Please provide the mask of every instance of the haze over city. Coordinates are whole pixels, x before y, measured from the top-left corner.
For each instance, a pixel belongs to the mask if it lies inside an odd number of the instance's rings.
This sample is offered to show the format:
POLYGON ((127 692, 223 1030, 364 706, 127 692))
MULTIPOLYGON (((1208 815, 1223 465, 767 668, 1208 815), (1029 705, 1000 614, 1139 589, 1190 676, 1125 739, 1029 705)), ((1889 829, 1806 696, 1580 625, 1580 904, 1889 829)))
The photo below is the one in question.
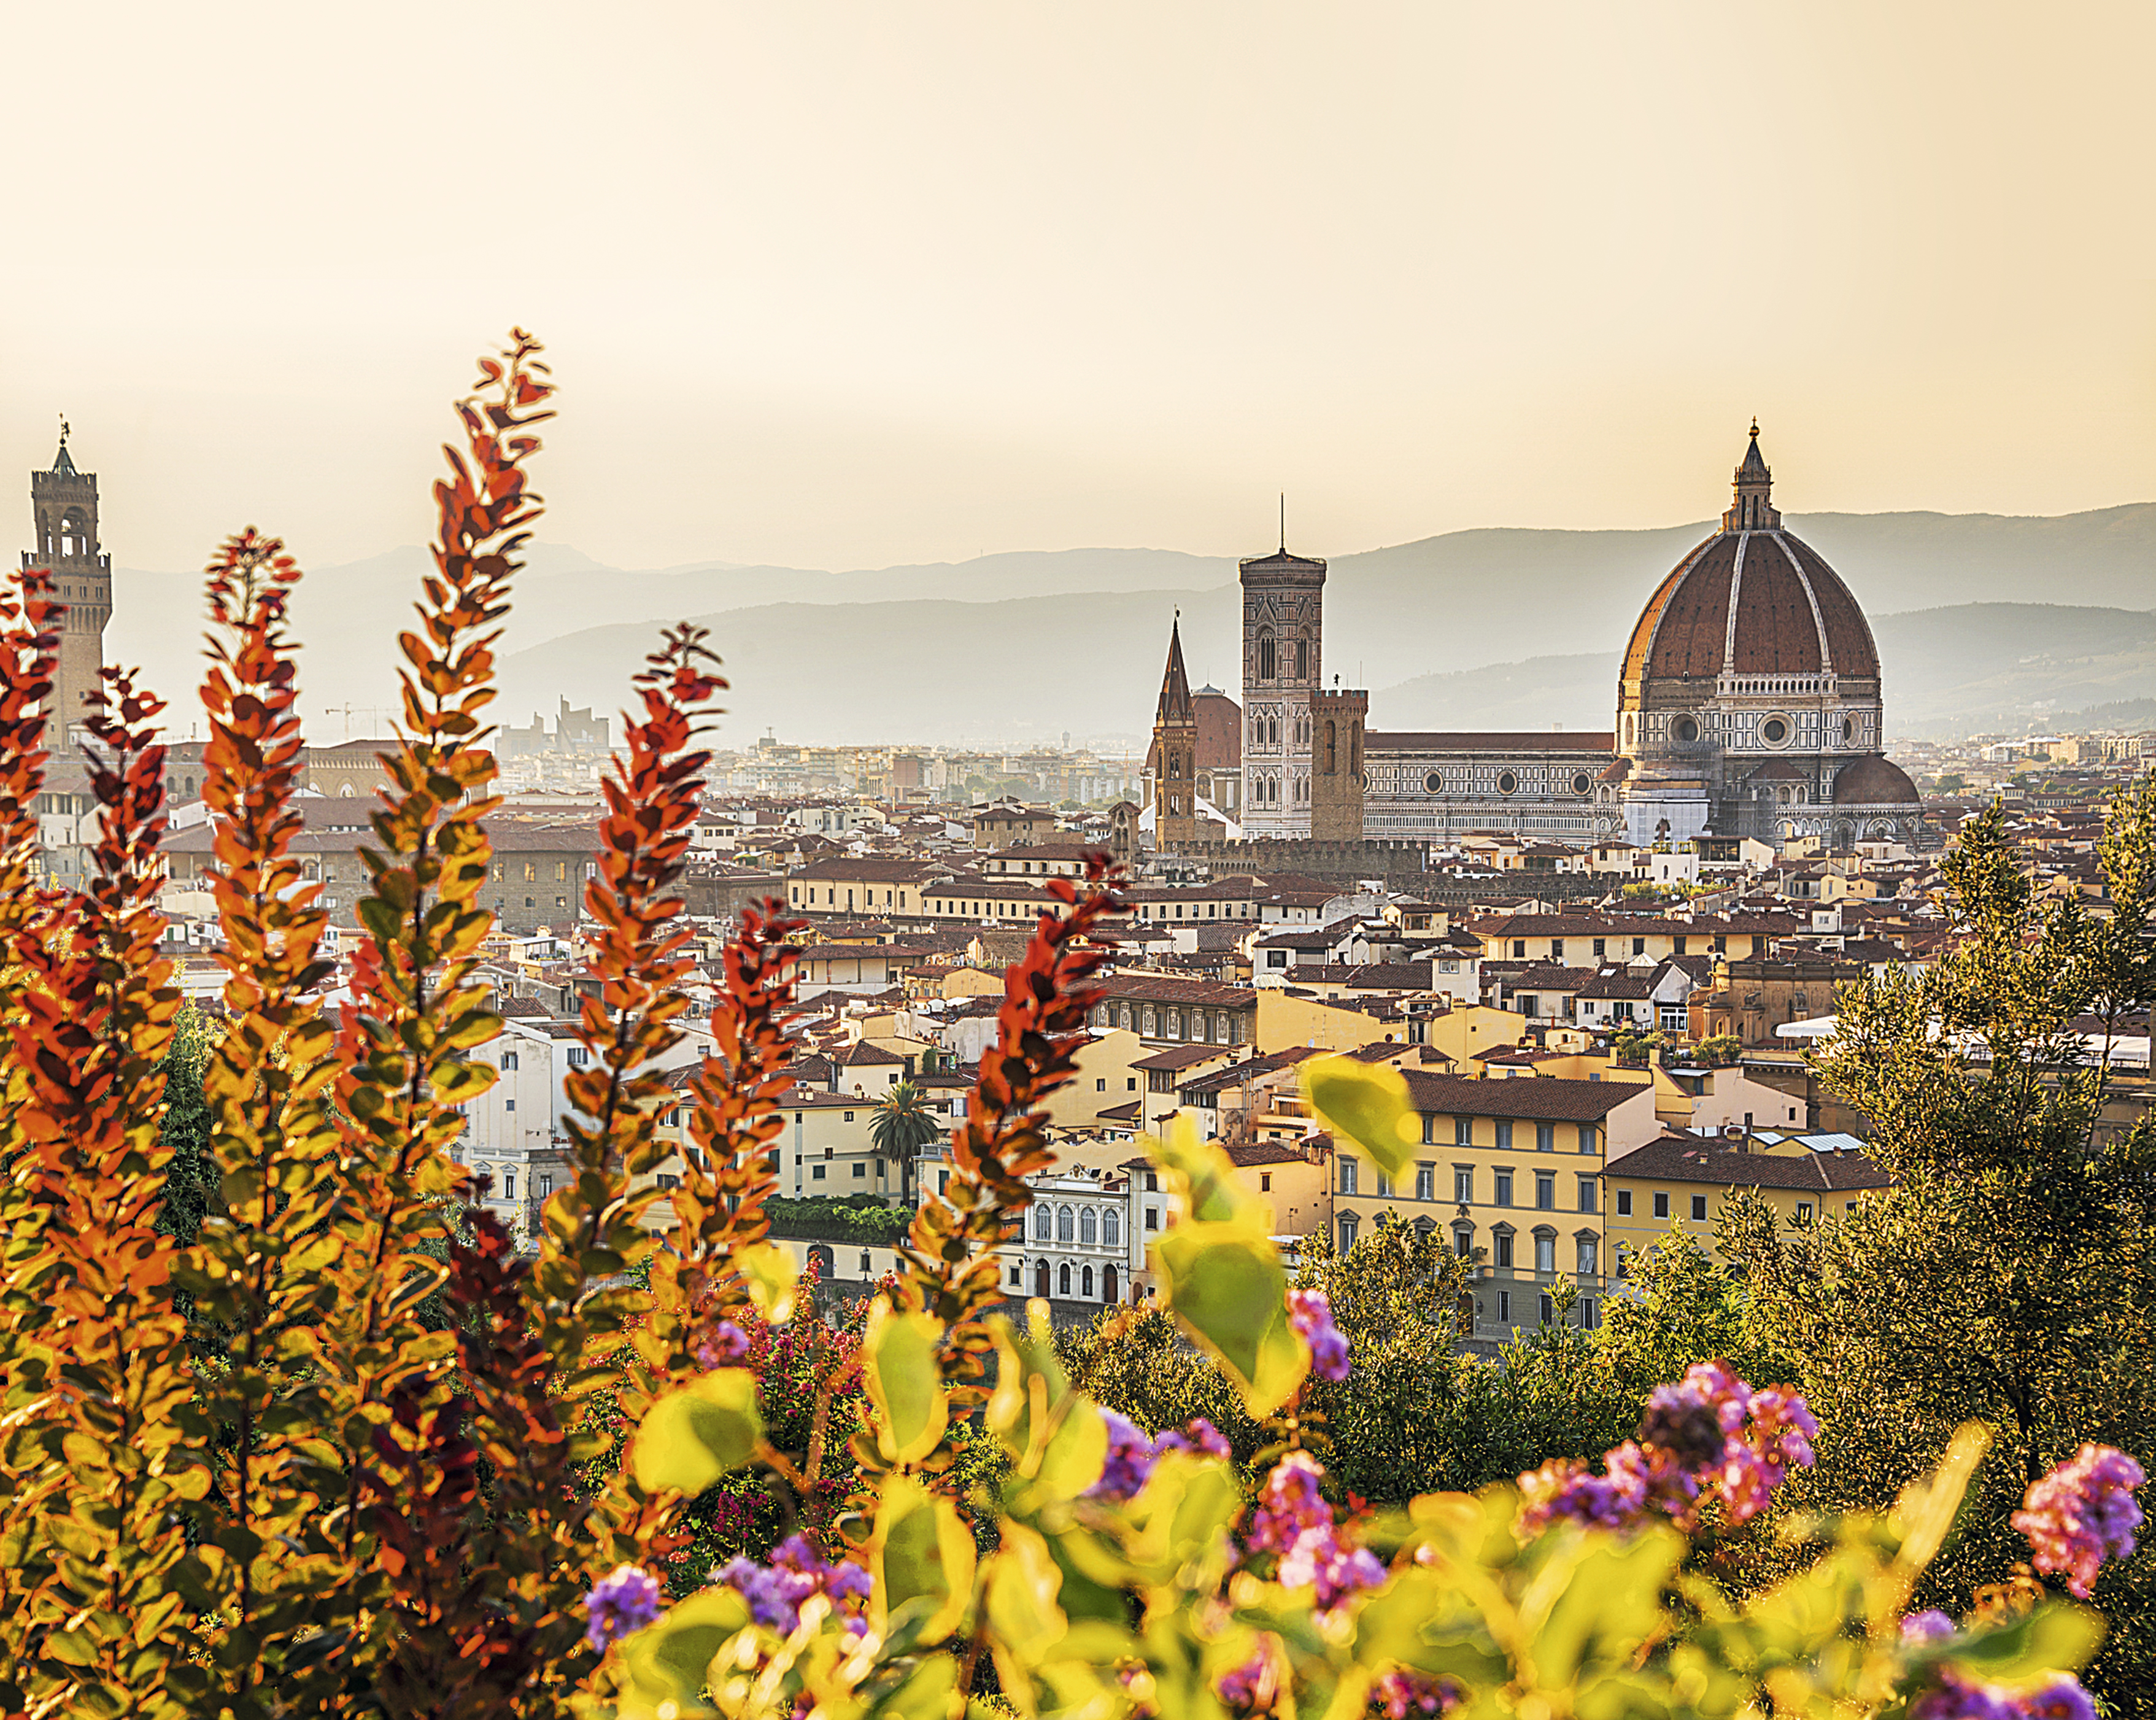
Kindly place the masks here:
POLYGON ((19 78, 10 100, 19 254, 0 284, 0 435, 20 468, 47 458, 63 410, 108 490, 104 537, 122 567, 186 572, 226 531, 255 521, 321 568, 422 542, 444 411, 476 344, 519 321, 546 338, 565 393, 542 470, 550 537, 611 567, 727 562, 841 570, 1110 544, 1231 557, 1266 547, 1283 489, 1294 542, 1337 555, 1475 526, 1656 528, 1702 518, 1754 413, 1806 511, 2071 512, 2146 499, 2156 427, 2156 232, 2141 218, 2152 151, 2142 71, 2156 53, 2156 15, 2137 5, 1818 7, 1130 6, 650 6, 634 21, 551 3, 499 13, 388 3, 357 13, 221 3, 13 8, 0 35, 19 78))

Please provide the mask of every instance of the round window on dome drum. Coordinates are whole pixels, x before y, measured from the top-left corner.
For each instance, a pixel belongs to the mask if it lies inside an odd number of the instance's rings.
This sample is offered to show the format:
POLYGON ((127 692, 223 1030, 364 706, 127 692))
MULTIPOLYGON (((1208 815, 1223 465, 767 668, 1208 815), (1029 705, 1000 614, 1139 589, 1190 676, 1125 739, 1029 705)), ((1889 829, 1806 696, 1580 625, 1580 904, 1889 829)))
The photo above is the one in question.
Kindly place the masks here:
POLYGON ((1853 740, 1856 732, 1856 725, 1853 716, 1845 716, 1841 727, 1841 736, 1845 742, 1853 740))
POLYGON ((1427 773, 1424 780, 1424 785, 1426 792, 1432 793, 1439 793, 1443 788, 1443 778, 1441 773, 1434 771, 1427 773))
POLYGON ((1572 781, 1573 790, 1577 795, 1585 796, 1592 791, 1593 783, 1589 773, 1579 772, 1575 774, 1572 781))
POLYGON ((1692 717, 1684 716, 1677 719, 1673 727, 1673 733, 1678 743, 1688 745, 1697 742, 1700 733, 1699 726, 1692 717))
POLYGON ((1508 796, 1517 791, 1518 780, 1515 773, 1507 771, 1499 775, 1496 783, 1498 792, 1508 796))
POLYGON ((1762 732, 1764 738, 1770 745, 1780 745, 1787 739, 1789 732, 1788 724, 1780 717, 1770 717, 1763 724, 1762 732))

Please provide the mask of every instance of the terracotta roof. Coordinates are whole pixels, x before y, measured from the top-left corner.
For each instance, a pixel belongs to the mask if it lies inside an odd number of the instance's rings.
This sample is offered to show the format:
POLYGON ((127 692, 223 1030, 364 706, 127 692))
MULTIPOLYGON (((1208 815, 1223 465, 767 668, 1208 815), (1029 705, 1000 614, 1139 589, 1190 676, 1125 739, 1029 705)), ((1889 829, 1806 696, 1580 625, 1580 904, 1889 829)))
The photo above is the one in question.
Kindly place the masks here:
POLYGON ((1134 1070, 1167 1071, 1177 1071, 1227 1053, 1229 1048, 1196 1044, 1173 1046, 1142 1059, 1133 1060, 1128 1066, 1134 1070))
POLYGON ((1707 1183, 1720 1187, 1760 1187, 1837 1192, 1891 1187, 1893 1180, 1866 1155, 1853 1152, 1806 1152, 1799 1155, 1738 1151, 1697 1135, 1673 1131, 1609 1163, 1602 1174, 1607 1177, 1652 1178, 1707 1183))
POLYGON ((1255 993, 1249 988, 1214 982, 1185 979, 1150 973, 1112 973, 1100 981, 1109 1000, 1243 1009, 1255 1007, 1255 993))
POLYGON ((1880 754, 1865 756, 1842 768, 1835 778, 1831 801, 1837 805, 1860 804, 1916 804, 1921 798, 1907 773, 1880 754))
POLYGON ((1279 1071, 1318 1054, 1311 1047, 1299 1046, 1248 1059, 1225 1069, 1209 1072, 1178 1085, 1178 1091, 1188 1095, 1221 1091, 1242 1085, 1245 1081, 1279 1071))
POLYGON ((1652 593, 1633 630, 1623 660, 1622 679, 1711 680, 1724 673, 1750 675, 1816 675, 1830 664, 1838 677, 1876 680, 1879 671, 1876 645, 1860 606, 1842 581, 1818 553, 1785 531, 1722 531, 1694 548, 1652 593))
POLYGON ((1462 1116, 1574 1122, 1599 1121, 1628 1100, 1652 1089, 1642 1084, 1544 1078, 1491 1081, 1408 1070, 1404 1073, 1412 1101, 1417 1111, 1462 1116))
POLYGON ((1305 1155, 1295 1148, 1276 1142, 1265 1142, 1229 1146, 1225 1149, 1230 1162, 1238 1167, 1247 1168, 1288 1163, 1307 1163, 1305 1155))

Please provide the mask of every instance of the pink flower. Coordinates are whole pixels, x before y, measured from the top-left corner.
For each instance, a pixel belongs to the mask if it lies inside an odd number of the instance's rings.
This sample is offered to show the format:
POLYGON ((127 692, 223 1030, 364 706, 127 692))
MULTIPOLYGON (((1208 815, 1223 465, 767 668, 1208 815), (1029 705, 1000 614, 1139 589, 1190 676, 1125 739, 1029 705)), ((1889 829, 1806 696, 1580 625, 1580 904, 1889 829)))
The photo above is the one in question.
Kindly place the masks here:
POLYGON ((603 1653, 609 1644, 652 1623, 659 1616, 661 1590, 658 1580, 639 1567, 623 1563, 593 1585, 582 1603, 590 1619, 585 1640, 593 1651, 603 1653))
POLYGON ((722 1320, 696 1344, 696 1353, 699 1363, 707 1369, 738 1365, 750 1358, 751 1346, 748 1336, 740 1326, 729 1320, 722 1320))
POLYGON ((1645 1406, 1637 1439, 1606 1453, 1603 1476, 1571 1460, 1556 1460, 1518 1479, 1523 1502, 1521 1527, 1530 1533, 1558 1520, 1612 1529, 1630 1528, 1654 1509, 1688 1527, 1704 1492, 1718 1491, 1727 1521, 1742 1523, 1763 1509, 1790 1466, 1810 1466, 1818 1425, 1801 1398, 1776 1387, 1756 1390, 1719 1362, 1696 1363, 1679 1382, 1656 1388, 1645 1406))
POLYGON ((1225 1460, 1233 1456, 1228 1442, 1209 1420, 1201 1417, 1193 1419, 1183 1431, 1171 1430, 1161 1434, 1155 1441, 1156 1454, 1173 1450, 1191 1451, 1225 1460))
POLYGON ((1286 1295, 1291 1326, 1305 1342, 1312 1354, 1312 1371, 1317 1378, 1332 1382, 1345 1381, 1350 1372, 1349 1346, 1334 1322, 1328 1296, 1322 1289, 1291 1289, 1286 1295))
POLYGON ((1260 1493, 1246 1539, 1250 1549, 1286 1556, 1300 1536, 1312 1528, 1332 1529, 1333 1514, 1318 1489, 1323 1471, 1306 1452, 1296 1450, 1288 1452, 1271 1471, 1260 1493))
POLYGON ((1103 1408, 1100 1412, 1108 1430, 1108 1450, 1101 1476, 1088 1491, 1088 1496, 1120 1503, 1132 1498, 1144 1487, 1156 1461, 1156 1447, 1142 1431, 1119 1413, 1103 1408))
POLYGON ((2143 1518, 2133 1494, 2147 1480, 2140 1464, 2116 1448, 2087 1444, 2071 1459, 2028 1487, 2022 1509, 2013 1515, 2011 1523, 2031 1542, 2035 1569, 2065 1575, 2066 1587, 2078 1597, 2087 1599, 2105 1558, 2130 1554, 2135 1545, 2134 1532, 2143 1518))
POLYGON ((1277 1673, 1275 1658, 1268 1642, 1247 1661, 1222 1675, 1216 1687, 1222 1702, 1230 1707, 1255 1713, 1266 1712, 1273 1707, 1277 1693, 1277 1673))

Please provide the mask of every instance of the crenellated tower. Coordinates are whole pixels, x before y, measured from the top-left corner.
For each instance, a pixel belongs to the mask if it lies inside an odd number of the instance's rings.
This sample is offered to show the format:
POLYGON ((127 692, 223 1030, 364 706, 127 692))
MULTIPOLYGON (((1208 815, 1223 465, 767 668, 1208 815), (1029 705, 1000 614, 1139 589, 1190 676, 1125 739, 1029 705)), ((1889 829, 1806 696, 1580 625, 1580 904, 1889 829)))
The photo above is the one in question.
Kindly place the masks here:
POLYGON ((30 474, 34 548, 22 554, 23 568, 49 570, 54 598, 66 606, 54 691, 48 713, 59 719, 49 725, 45 744, 56 751, 66 746, 69 729, 84 720, 104 661, 103 634, 111 613, 110 557, 99 547, 97 475, 77 470, 69 452, 65 423, 52 469, 30 474))

